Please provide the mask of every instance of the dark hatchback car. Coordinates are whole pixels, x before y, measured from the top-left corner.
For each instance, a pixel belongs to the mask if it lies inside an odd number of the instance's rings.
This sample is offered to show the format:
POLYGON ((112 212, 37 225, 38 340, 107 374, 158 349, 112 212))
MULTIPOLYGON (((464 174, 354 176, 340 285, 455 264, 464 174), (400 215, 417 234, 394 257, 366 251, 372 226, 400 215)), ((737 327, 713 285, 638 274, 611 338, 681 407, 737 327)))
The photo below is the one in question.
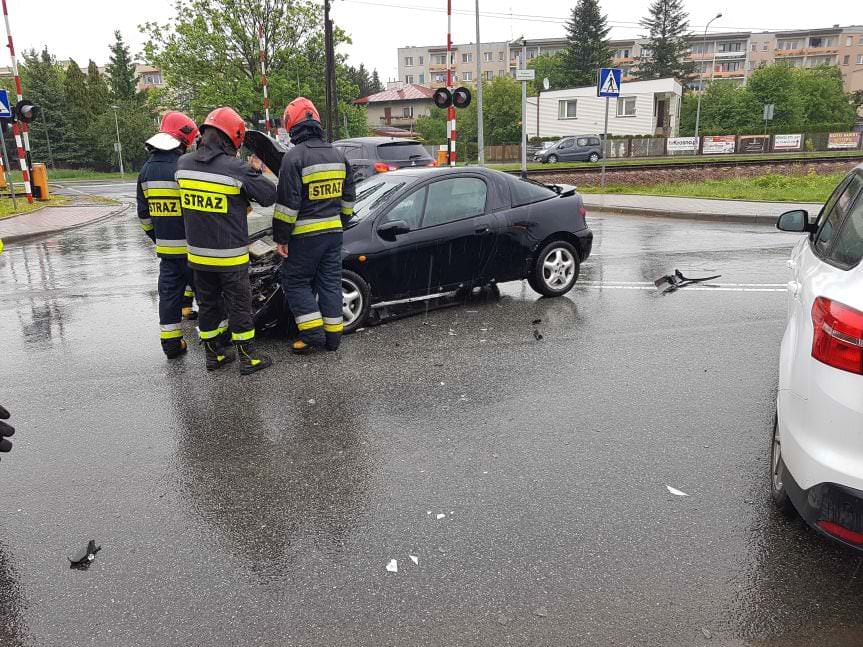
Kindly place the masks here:
MULTIPOLYGON (((544 296, 555 297, 568 293, 578 278, 580 265, 591 253, 593 235, 586 223, 583 201, 572 186, 536 184, 508 174, 479 167, 427 169, 406 169, 373 177, 359 184, 354 216, 344 234, 343 257, 343 311, 346 333, 366 324, 371 313, 390 306, 441 298, 462 290, 526 278, 533 289, 544 296)), ((273 253, 269 227, 253 235, 251 274, 257 326, 261 329, 271 328, 290 319, 282 310, 283 301, 276 277, 279 260, 273 253)))
POLYGON ((389 137, 360 137, 362 138, 346 139, 334 142, 334 146, 343 151, 349 162, 353 171, 355 180, 360 181, 378 174, 392 171, 408 167, 431 167, 436 166, 436 162, 420 142, 389 137))

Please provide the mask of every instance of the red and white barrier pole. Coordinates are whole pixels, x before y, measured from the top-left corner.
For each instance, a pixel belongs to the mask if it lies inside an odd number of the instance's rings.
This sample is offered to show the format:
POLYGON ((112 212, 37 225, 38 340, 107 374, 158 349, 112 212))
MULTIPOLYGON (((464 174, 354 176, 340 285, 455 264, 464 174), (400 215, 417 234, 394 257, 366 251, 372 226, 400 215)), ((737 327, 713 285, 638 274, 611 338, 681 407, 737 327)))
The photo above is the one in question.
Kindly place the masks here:
POLYGON ((263 25, 259 27, 259 54, 261 70, 264 102, 264 107, 266 126, 266 130, 269 134, 272 129, 270 119, 268 89, 268 80, 266 75, 265 56, 265 46, 263 25))
MULTIPOLYGON (((33 198, 30 180, 30 173, 28 161, 28 157, 30 149, 27 123, 22 122, 13 121, 12 126, 19 158, 27 198, 29 203, 33 203, 33 198)), ((23 100, 22 88, 10 26, 6 0, 2 0, 2 5, 10 55, 12 69, 15 81, 17 101, 23 100)))
MULTIPOLYGON (((448 121, 448 164, 453 168, 456 164, 456 112, 455 107, 451 105, 448 109, 447 119, 448 121)), ((453 80, 452 73, 453 63, 452 40, 451 32, 452 22, 452 0, 447 0, 448 27, 447 42, 447 88, 451 93, 453 89, 453 80)))

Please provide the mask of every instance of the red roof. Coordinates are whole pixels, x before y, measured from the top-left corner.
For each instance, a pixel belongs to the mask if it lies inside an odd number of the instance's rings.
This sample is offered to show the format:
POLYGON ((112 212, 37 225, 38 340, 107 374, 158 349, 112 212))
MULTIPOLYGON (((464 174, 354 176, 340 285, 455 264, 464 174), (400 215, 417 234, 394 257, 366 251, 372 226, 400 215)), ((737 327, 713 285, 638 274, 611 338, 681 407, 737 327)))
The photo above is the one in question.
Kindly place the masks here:
POLYGON ((397 88, 390 89, 359 99, 354 102, 361 105, 371 103, 379 103, 401 101, 420 100, 431 99, 435 91, 422 85, 408 84, 397 88))

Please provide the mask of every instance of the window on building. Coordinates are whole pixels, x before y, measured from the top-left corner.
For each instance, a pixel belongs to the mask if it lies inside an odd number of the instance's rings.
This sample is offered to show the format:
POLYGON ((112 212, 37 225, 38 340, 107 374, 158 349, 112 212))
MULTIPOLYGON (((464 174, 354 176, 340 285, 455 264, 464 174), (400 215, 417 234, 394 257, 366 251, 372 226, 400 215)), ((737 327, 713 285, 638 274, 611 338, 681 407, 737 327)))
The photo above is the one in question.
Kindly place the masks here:
POLYGON ((813 48, 830 47, 836 45, 836 39, 831 37, 810 37, 809 42, 809 47, 813 48))
POLYGON ((473 53, 463 53, 462 56, 462 63, 472 63, 473 61, 473 53))
POLYGON ((473 73, 471 72, 463 72, 462 75, 462 80, 468 82, 472 81, 473 79, 473 73))
POLYGON ((861 38, 859 39, 858 44, 863 45, 863 37, 859 37, 861 38))
POLYGON ((849 47, 853 45, 853 37, 849 36, 848 36, 846 38, 846 46, 850 46, 849 47))
MULTIPOLYGON (((504 51, 500 51, 499 53, 498 51, 498 60, 500 61, 504 61, 505 59, 505 53, 504 51)), ((861 43, 863 43, 863 39, 861 39, 861 43)))
POLYGON ((409 84, 413 84, 414 82, 414 76, 412 75, 406 75, 405 80, 406 83, 409 84))
POLYGON ((431 63, 437 65, 445 65, 447 62, 447 54, 436 54, 431 56, 431 63))
POLYGON ((402 116, 405 118, 412 118, 414 115, 414 111, 412 106, 406 106, 408 107, 403 107, 402 112, 402 116))
POLYGON ((492 62, 493 60, 493 52, 484 52, 483 54, 483 58, 484 62, 492 62))
POLYGON ((754 52, 757 50, 757 45, 756 43, 752 43, 751 46, 751 51, 754 52))
MULTIPOLYGON (((502 78, 506 76, 506 71, 504 70, 500 70, 498 71, 498 75, 501 79, 502 78)), ((487 72, 487 76, 488 75, 494 76, 492 72, 487 72)), ((489 80, 491 80, 490 77, 489 80)))
POLYGON ((408 67, 412 67, 414 63, 413 61, 414 61, 413 57, 405 57, 405 66, 408 67))
POLYGON ((577 119, 577 100, 559 100, 559 112, 558 119, 577 119))
POLYGON ((845 54, 843 58, 843 65, 849 65, 850 63, 850 55, 845 54))
POLYGON ((617 101, 617 117, 630 117, 636 115, 636 97, 619 97, 617 101))
POLYGON ((527 59, 530 60, 537 57, 537 49, 535 48, 528 48, 527 51, 527 59))
POLYGON ((743 47, 743 43, 739 41, 735 42, 724 42, 718 44, 718 52, 721 53, 738 52, 742 51, 743 47))
POLYGON ((631 51, 628 49, 621 49, 614 52, 613 58, 629 58, 631 55, 631 51))
POLYGON ((777 43, 777 49, 785 51, 791 50, 795 50, 800 48, 800 40, 787 40, 779 40, 777 43))
POLYGON ((690 49, 691 54, 700 55, 712 52, 713 50, 713 43, 698 43, 692 45, 690 49))
POLYGON ((768 52, 768 42, 767 44, 766 42, 762 44, 762 51, 766 52, 767 50, 768 52))
POLYGON ((419 76, 418 80, 419 84, 424 84, 425 82, 425 75, 421 73, 419 76))
MULTIPOLYGON (((485 72, 485 79, 491 82, 494 78, 494 72, 490 70, 485 72)), ((502 77, 504 73, 501 69, 500 74, 502 77)))
POLYGON ((149 85, 162 85, 162 78, 160 72, 154 72, 152 73, 147 73, 143 75, 143 80, 144 84, 149 85))
POLYGON ((863 54, 858 54, 856 60, 856 64, 861 65, 863 65, 863 54))
POLYGON ((436 82, 441 82, 441 83, 446 81, 446 74, 441 73, 437 73, 433 75, 433 80, 436 82))
POLYGON ((424 65, 424 58, 423 56, 419 56, 418 59, 418 65, 420 66, 424 65))

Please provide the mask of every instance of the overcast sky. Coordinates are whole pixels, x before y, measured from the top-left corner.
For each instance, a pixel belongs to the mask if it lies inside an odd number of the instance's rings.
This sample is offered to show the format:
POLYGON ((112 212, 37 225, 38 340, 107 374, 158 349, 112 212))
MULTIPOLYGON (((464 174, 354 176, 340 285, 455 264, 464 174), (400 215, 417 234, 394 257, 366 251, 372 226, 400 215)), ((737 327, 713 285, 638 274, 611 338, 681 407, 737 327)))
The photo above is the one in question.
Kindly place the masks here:
MULTIPOLYGON (((7 0, 16 49, 48 47, 58 58, 75 58, 82 66, 91 58, 101 64, 106 63, 113 30, 120 29, 137 54, 144 40, 137 26, 146 21, 164 22, 171 17, 173 0, 7 0)), ((446 0, 333 0, 333 17, 352 37, 353 45, 341 49, 355 63, 378 69, 383 80, 394 78, 397 72, 397 47, 409 45, 446 44, 446 0)), ((725 14, 711 26, 711 31, 801 29, 863 23, 863 9, 860 4, 849 0, 827 0, 823 3, 795 1, 787 2, 761 2, 750 0, 687 0, 691 24, 695 30, 718 12, 725 14)), ((481 36, 483 41, 507 40, 523 35, 530 38, 563 36, 563 23, 576 0, 481 0, 481 36)), ((637 24, 649 0, 602 0, 601 5, 612 25, 612 38, 628 38, 642 34, 637 24)), ((453 0, 453 38, 456 43, 475 41, 474 0, 453 0)), ((6 49, 0 52, 1 64, 6 64, 6 49)))

